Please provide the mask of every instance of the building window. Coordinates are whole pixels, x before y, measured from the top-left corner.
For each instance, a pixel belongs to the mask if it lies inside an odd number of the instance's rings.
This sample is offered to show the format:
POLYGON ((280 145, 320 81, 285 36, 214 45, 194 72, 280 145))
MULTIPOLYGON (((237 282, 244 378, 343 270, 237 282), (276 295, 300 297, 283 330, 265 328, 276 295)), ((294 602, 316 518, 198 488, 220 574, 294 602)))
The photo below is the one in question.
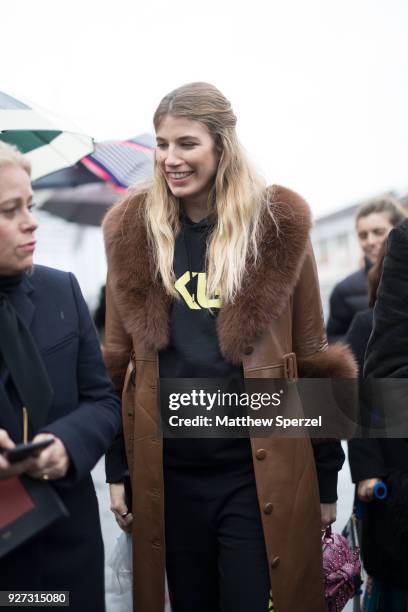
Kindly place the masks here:
POLYGON ((336 260, 339 265, 344 266, 348 266, 351 261, 350 242, 349 238, 349 234, 344 233, 336 236, 336 260))
POLYGON ((328 244, 326 239, 323 239, 318 241, 317 246, 317 260, 319 265, 327 264, 329 261, 329 253, 328 244))

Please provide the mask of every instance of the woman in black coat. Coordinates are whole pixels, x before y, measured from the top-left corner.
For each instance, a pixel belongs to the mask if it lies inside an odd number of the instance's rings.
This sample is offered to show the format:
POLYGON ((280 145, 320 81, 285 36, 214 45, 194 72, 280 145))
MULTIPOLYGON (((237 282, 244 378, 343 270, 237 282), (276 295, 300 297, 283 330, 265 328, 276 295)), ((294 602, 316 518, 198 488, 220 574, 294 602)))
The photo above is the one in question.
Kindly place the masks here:
POLYGON ((4 492, 15 476, 28 475, 46 490, 51 487, 56 491, 69 513, 0 558, 0 590, 70 591, 70 609, 79 612, 104 612, 104 555, 97 501, 90 471, 112 442, 120 425, 119 402, 106 375, 95 330, 77 282, 73 275, 41 266, 32 266, 37 224, 31 214, 33 192, 30 183, 30 168, 24 157, 12 147, 0 142, 0 449, 11 449, 18 443, 29 440, 37 441, 52 438, 52 444, 35 457, 11 464, 0 452, 0 519, 14 510, 7 505, 10 499, 4 492))
MULTIPOLYGON (((349 456, 352 478, 357 485, 358 498, 365 503, 363 523, 362 551, 365 568, 372 578, 372 597, 368 597, 367 610, 407 610, 407 605, 403 592, 408 587, 408 515, 402 522, 399 510, 395 515, 395 503, 408 493, 408 444, 405 438, 388 439, 387 438, 351 440, 349 444, 349 456), (382 479, 389 485, 389 495, 385 501, 373 500, 373 487, 382 479)), ((365 377, 408 377, 408 219, 392 231, 389 237, 380 285, 375 291, 380 279, 381 266, 371 272, 371 305, 375 303, 375 293, 377 293, 372 332, 370 323, 371 313, 367 311, 359 314, 354 321, 348 333, 348 340, 358 359, 360 368, 365 377), (367 349, 364 362, 364 346, 368 343, 367 349)))

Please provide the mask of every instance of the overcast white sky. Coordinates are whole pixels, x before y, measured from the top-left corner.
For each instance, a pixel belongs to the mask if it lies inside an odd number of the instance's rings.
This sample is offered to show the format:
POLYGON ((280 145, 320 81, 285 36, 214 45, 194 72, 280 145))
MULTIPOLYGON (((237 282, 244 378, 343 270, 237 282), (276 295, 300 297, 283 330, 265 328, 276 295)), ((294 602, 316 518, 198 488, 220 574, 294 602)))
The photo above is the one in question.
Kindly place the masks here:
POLYGON ((238 118, 239 135, 252 160, 269 182, 277 182, 297 190, 309 201, 316 216, 390 189, 403 190, 408 188, 407 146, 408 142, 408 1, 399 0, 251 0, 244 2, 225 0, 131 0, 23 0, 0 2, 0 90, 23 97, 75 120, 85 131, 98 139, 129 137, 152 129, 151 118, 160 98, 178 85, 197 79, 214 83, 230 98, 238 118))

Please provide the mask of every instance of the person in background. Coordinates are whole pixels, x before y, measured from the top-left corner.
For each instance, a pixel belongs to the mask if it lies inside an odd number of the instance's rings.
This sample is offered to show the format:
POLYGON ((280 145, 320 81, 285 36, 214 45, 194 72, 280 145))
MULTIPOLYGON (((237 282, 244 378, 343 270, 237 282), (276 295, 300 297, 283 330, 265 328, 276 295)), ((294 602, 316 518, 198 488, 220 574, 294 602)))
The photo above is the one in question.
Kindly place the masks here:
POLYGON ((206 83, 192 83, 178 88, 163 98, 153 116, 157 142, 154 180, 150 188, 133 192, 107 214, 104 225, 108 265, 105 359, 116 388, 123 398, 124 436, 107 455, 107 479, 110 483, 111 505, 118 524, 125 530, 133 529, 134 610, 138 612, 163 612, 166 569, 172 606, 176 612, 266 612, 271 592, 276 612, 324 612, 321 530, 336 520, 337 473, 345 459, 339 441, 317 444, 315 455, 309 438, 164 439, 159 436, 158 379, 179 378, 237 379, 241 385, 246 378, 353 377, 356 366, 346 346, 327 346, 315 263, 309 237, 311 218, 309 207, 299 195, 281 186, 267 187, 249 165, 236 136, 236 118, 229 102, 217 88, 206 83), (123 476, 127 467, 131 474, 133 506, 126 500, 123 476))
MULTIPOLYGON (((404 438, 353 439, 349 443, 349 456, 352 479, 356 483, 358 499, 365 504, 363 519, 362 554, 365 567, 370 576, 364 599, 364 612, 408 612, 408 513, 407 509, 408 491, 408 440, 404 438), (373 486, 384 480, 388 488, 388 495, 384 501, 373 500, 373 486)), ((370 271, 374 282, 371 288, 371 304, 374 298, 375 285, 379 282, 371 335, 368 328, 364 333, 367 346, 364 362, 363 376, 379 378, 408 378, 408 219, 391 231, 387 242, 381 277, 381 264, 376 264, 377 270, 370 271)), ((358 334, 355 319, 348 335, 352 347, 358 334)))
POLYGON ((10 478, 24 474, 51 485, 57 492, 70 514, 60 519, 0 559, 0 591, 70 591, 70 610, 77 612, 101 612, 105 611, 104 592, 104 553, 97 500, 90 471, 115 439, 121 423, 119 401, 106 374, 94 326, 77 282, 72 274, 33 264, 37 223, 32 215, 33 195, 30 180, 30 166, 25 157, 10 145, 0 142, 0 448, 11 449, 18 443, 30 440, 37 442, 51 438, 54 442, 36 457, 12 464, 0 453, 0 485, 10 478))
POLYGON ((383 244, 392 228, 405 218, 404 210, 394 198, 388 196, 372 200, 359 208, 356 218, 356 231, 358 239, 364 258, 364 266, 344 279, 335 286, 331 294, 329 302, 329 315, 327 325, 327 335, 330 343, 343 340, 356 313, 368 308, 367 279, 367 274, 372 265, 376 263, 383 244))

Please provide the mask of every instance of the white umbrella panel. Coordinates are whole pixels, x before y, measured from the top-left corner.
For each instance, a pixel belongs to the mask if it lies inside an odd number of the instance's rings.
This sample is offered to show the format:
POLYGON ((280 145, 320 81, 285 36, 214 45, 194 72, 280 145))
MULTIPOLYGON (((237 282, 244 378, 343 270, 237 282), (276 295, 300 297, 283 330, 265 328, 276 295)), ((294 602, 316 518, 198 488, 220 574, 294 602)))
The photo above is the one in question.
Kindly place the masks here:
POLYGON ((16 145, 27 157, 32 165, 32 179, 34 180, 56 171, 70 166, 93 151, 94 147, 92 138, 80 133, 77 127, 71 124, 65 119, 30 103, 18 100, 0 91, 0 140, 16 145))

